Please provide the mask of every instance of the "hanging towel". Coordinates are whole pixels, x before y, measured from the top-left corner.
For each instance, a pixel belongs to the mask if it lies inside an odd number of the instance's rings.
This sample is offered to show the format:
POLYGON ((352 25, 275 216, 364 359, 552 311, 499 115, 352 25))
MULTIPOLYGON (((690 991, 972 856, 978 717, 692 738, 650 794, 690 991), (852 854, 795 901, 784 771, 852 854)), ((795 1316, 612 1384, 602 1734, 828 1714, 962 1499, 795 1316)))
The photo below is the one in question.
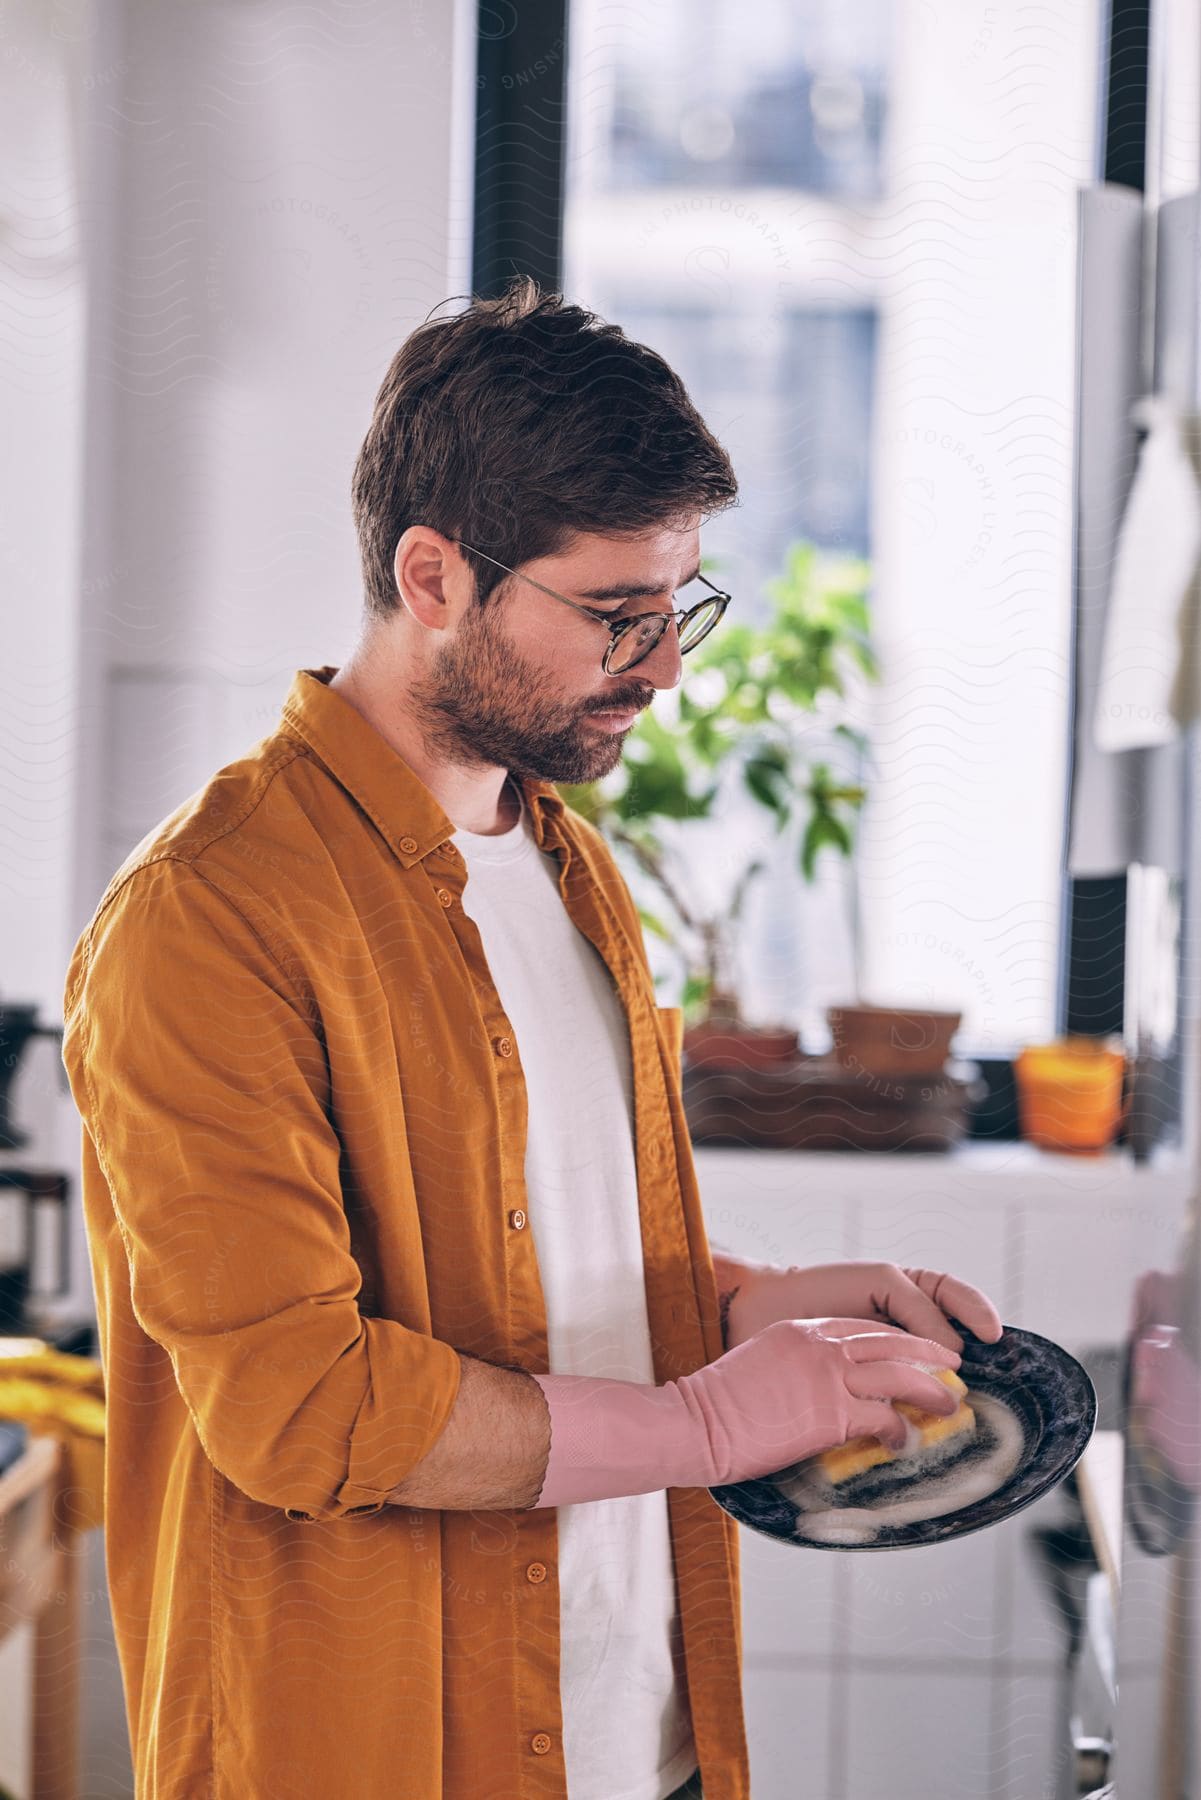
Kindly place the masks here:
POLYGON ((1198 559, 1201 555, 1201 496, 1182 420, 1172 403, 1159 395, 1138 400, 1131 416, 1147 430, 1120 530, 1105 625, 1094 724, 1095 743, 1104 752, 1168 744, 1195 712, 1195 687, 1191 670, 1198 559))

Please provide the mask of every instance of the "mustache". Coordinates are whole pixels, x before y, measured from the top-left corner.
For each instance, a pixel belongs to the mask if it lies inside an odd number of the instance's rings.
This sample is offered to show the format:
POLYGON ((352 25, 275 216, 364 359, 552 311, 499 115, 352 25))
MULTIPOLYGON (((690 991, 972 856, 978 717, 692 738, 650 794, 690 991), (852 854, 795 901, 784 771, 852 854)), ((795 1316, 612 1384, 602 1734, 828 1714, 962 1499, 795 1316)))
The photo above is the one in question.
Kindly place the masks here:
POLYGON ((589 709, 594 712, 623 711, 636 709, 643 710, 651 704, 651 696, 639 695, 633 695, 624 697, 619 697, 600 706, 589 709))

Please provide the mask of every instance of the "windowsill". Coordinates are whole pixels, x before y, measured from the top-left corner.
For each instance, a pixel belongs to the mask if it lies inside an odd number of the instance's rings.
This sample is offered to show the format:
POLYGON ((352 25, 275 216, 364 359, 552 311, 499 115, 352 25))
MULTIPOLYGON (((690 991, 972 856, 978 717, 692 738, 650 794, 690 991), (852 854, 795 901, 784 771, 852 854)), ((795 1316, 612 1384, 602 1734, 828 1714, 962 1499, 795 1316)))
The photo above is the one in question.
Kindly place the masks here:
POLYGON ((1082 1174, 1121 1169, 1137 1174, 1147 1173, 1170 1174, 1184 1169, 1184 1159, 1176 1147, 1159 1146, 1146 1164, 1136 1165, 1128 1147, 1121 1145, 1096 1153, 1056 1152, 1023 1140, 968 1139, 963 1140, 951 1151, 930 1156, 924 1159, 950 1162, 984 1170, 995 1169, 1082 1174))
POLYGON ((1146 1193, 1148 1181, 1166 1193, 1186 1195, 1191 1184, 1189 1167, 1178 1149, 1161 1146, 1146 1164, 1136 1165, 1129 1150, 1122 1145, 1097 1154, 1057 1153, 1020 1140, 968 1139, 947 1152, 865 1152, 702 1145, 694 1146, 693 1154, 699 1168, 744 1167, 753 1159, 755 1185, 772 1185, 771 1169, 820 1169, 825 1180, 867 1191, 888 1191, 920 1184, 928 1190, 945 1185, 988 1188, 1011 1180, 1025 1188, 1034 1184, 1050 1198, 1065 1195, 1096 1197, 1098 1189, 1146 1193))

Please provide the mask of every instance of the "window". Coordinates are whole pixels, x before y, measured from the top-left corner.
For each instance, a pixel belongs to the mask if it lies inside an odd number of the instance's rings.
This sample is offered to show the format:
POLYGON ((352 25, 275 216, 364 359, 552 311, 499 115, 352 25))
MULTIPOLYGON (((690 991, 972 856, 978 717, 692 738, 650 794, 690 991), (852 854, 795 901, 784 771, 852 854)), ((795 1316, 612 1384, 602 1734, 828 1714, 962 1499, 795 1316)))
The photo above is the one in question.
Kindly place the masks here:
MULTIPOLYGON (((999 1057, 1056 1029, 1070 666, 1076 187, 1096 178, 1099 22, 1095 0, 1047 16, 1025 9, 932 10, 913 5, 758 0, 752 31, 737 9, 675 0, 635 14, 575 0, 569 6, 563 288, 666 356, 737 466, 742 502, 701 534, 744 618, 765 617, 764 587, 795 537, 871 556, 873 629, 883 680, 862 697, 873 756, 858 859, 865 1000, 957 1007, 966 1051, 999 1057)), ((846 866, 824 851, 814 889, 781 862, 746 911, 744 988, 752 1018, 796 1020, 812 1049, 826 1042, 825 1006, 854 995, 846 866)))

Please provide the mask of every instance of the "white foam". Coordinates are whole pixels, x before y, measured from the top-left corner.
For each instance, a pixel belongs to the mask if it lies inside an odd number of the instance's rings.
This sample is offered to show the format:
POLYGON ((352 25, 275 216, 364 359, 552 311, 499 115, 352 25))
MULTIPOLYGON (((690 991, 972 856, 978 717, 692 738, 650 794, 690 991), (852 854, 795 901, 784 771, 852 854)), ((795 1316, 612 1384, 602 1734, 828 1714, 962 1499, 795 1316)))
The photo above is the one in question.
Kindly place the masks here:
MULTIPOLYGON (((820 1543, 853 1545, 873 1542, 883 1530, 909 1523, 942 1517, 993 1493, 1009 1479, 1021 1461, 1025 1439, 1022 1423, 1009 1406, 991 1394, 969 1393, 967 1399, 977 1417, 977 1432, 965 1436, 962 1454, 951 1454, 955 1439, 947 1440, 948 1466, 932 1470, 917 1483, 906 1482, 907 1498, 889 1498, 886 1492, 863 1506, 828 1505, 836 1490, 813 1458, 773 1477, 774 1483, 799 1509, 795 1535, 820 1543)), ((905 1473, 912 1477, 912 1465, 906 1472, 899 1457, 895 1465, 883 1465, 874 1475, 896 1467, 899 1482, 905 1473)))

